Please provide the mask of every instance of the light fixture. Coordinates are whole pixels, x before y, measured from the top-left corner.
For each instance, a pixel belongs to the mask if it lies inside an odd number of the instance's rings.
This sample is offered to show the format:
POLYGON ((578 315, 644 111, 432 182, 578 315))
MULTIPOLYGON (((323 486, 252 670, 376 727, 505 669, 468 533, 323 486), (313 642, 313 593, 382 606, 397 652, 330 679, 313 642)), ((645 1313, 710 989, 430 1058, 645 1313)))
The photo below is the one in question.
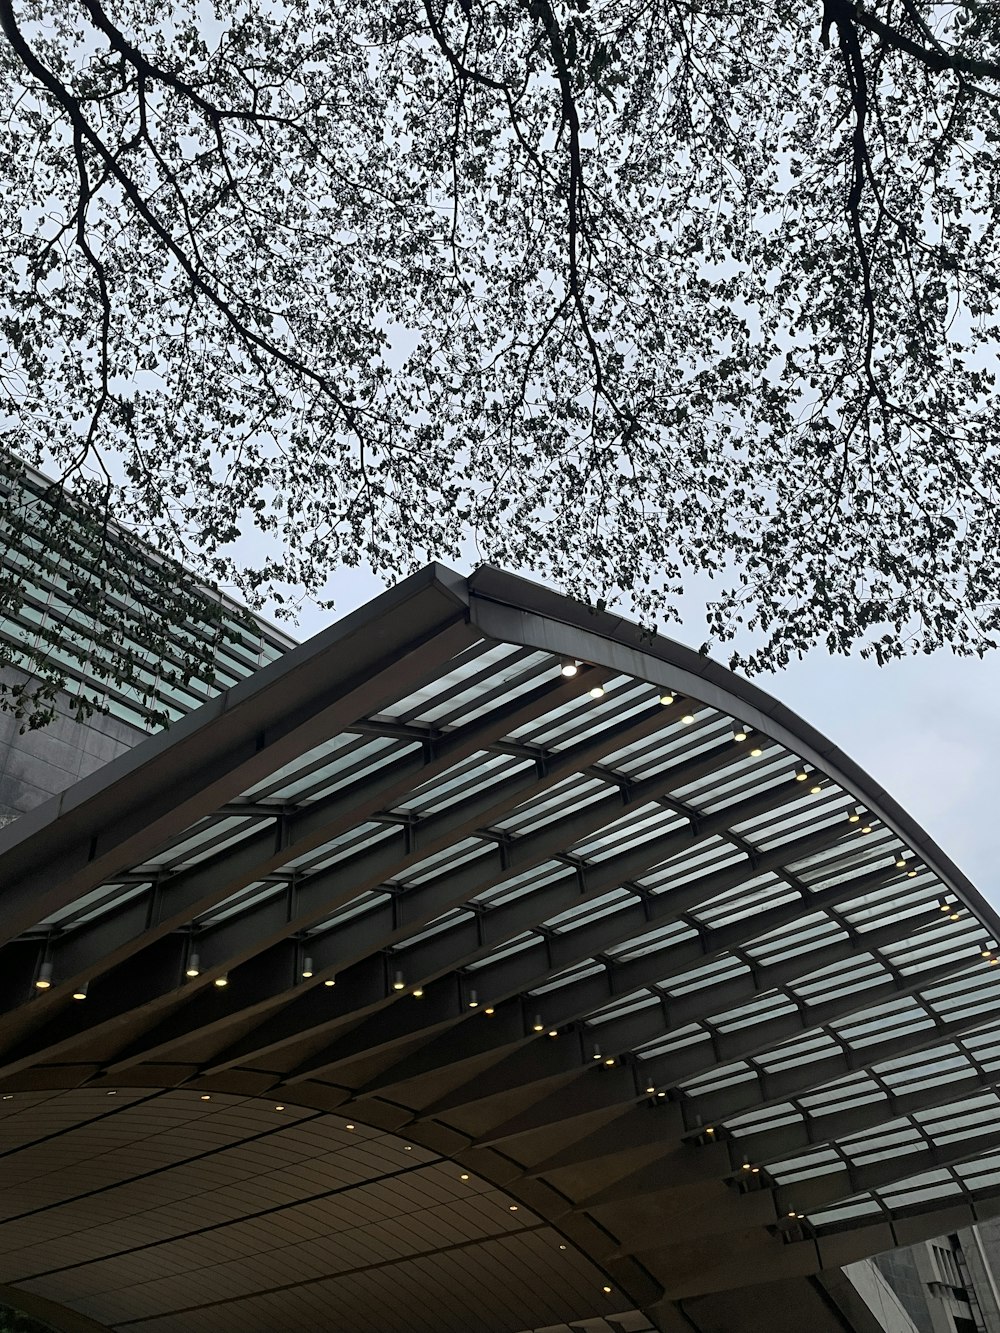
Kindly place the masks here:
POLYGON ((214 984, 216 987, 223 988, 228 985, 228 976, 224 974, 214 979, 214 984))
POLYGON ((558 1247, 561 1251, 565 1251, 567 1247, 564 1243, 560 1243, 558 1247))
POLYGON ((484 1009, 484 1013, 489 1016, 492 1016, 495 1012, 494 1006, 486 1006, 484 1009))
POLYGON ((38 976, 35 982, 36 989, 43 990, 49 989, 52 985, 53 965, 49 960, 41 963, 38 976))
POLYGON ((604 1064, 608 1067, 613 1067, 615 1064, 615 1057, 609 1057, 605 1059, 604 1064))
POLYGON ((751 749, 750 753, 752 757, 760 757, 764 751, 759 747, 755 747, 751 749))
POLYGON ((918 873, 917 869, 910 867, 907 872, 907 877, 911 878, 916 877, 918 873))
POLYGON ((602 1056, 601 1047, 596 1043, 593 1048, 593 1059, 597 1061, 601 1060, 602 1056))
POLYGON ((200 961, 197 952, 190 954, 185 972, 185 975, 190 978, 196 978, 200 973, 200 961))
POLYGON ((313 964, 312 957, 304 957, 301 975, 305 980, 313 977, 313 964))
POLYGON ((561 674, 565 677, 570 678, 577 675, 579 668, 578 664, 573 658, 563 657, 560 663, 561 674))
POLYGON ((548 1032, 548 1036, 551 1038, 555 1038, 558 1037, 558 1029, 553 1029, 548 1032))
POLYGON ((855 823, 860 822, 863 813, 861 807, 856 807, 848 814, 848 822, 855 823))
POLYGON ((533 1031, 537 1033, 544 1031, 544 1025, 540 1014, 535 1014, 532 1026, 533 1031))
POLYGON ((460 1180, 465 1181, 469 1181, 470 1177, 468 1173, 461 1173, 460 1180))
POLYGON ((745 1171, 751 1171, 751 1164, 748 1162, 744 1162, 742 1165, 742 1169, 745 1171))
POLYGON ((946 897, 941 897, 938 901, 939 910, 944 913, 948 913, 951 910, 946 897))
POLYGON ((412 1146, 410 1145, 404 1145, 404 1151, 408 1152, 412 1151, 412 1146))
POLYGON ((714 1126, 709 1126, 705 1128, 704 1133, 708 1136, 714 1136, 715 1130, 714 1126))
POLYGON ((665 690, 659 697, 660 705, 667 706, 674 704, 675 696, 672 690, 665 690))
POLYGON ((798 769, 795 773, 795 777, 796 781, 802 782, 807 780, 809 775, 805 769, 798 769))
POLYGON ((758 1165, 751 1168, 751 1174, 759 1174, 761 1169, 758 1165))
POLYGON ((656 1094, 658 1098, 663 1099, 667 1095, 665 1091, 661 1090, 656 1094))
POLYGON ((748 733, 745 724, 735 724, 733 731, 733 739, 738 742, 746 741, 748 733))
POLYGON ((324 982, 325 987, 333 987, 336 983, 335 978, 327 978, 324 982))
POLYGON ((685 725, 690 725, 694 723, 695 719, 693 714, 688 713, 683 715, 680 720, 685 725))
POLYGON ((992 952, 988 942, 984 941, 981 947, 981 956, 985 958, 991 958, 992 952))
POLYGON ((203 1101, 210 1101, 210 1094, 202 1094, 200 1098, 203 1101))
POLYGON ((907 867, 907 862, 904 857, 900 855, 896 858, 895 864, 896 868, 902 869, 907 867))
POLYGON ((285 1110, 285 1104, 276 1104, 275 1108, 276 1112, 281 1112, 285 1110))
POLYGON ((990 965, 996 965, 1000 962, 1000 958, 994 956, 989 959, 990 965))
POLYGON ((509 1205, 509 1211, 514 1212, 518 1211, 518 1205, 514 1204, 509 1205))
POLYGON ((599 699, 603 697, 605 693, 605 688, 601 685, 594 685, 589 692, 592 699, 599 699))
POLYGON ((392 990, 401 991, 405 989, 405 983, 402 971, 398 970, 395 973, 392 990))
POLYGON ((478 1007, 479 1003, 477 991, 473 989, 469 991, 468 1002, 468 1007, 474 1009, 478 1007))
POLYGON ((866 824, 861 827, 860 833, 865 834, 869 834, 872 832, 872 828, 870 824, 866 824))
POLYGON ((86 999, 88 994, 89 982, 85 981, 76 987, 72 994, 72 998, 77 1001, 81 1001, 86 999))
POLYGON ((646 1093, 652 1095, 655 1091, 655 1087, 652 1085, 648 1085, 645 1089, 646 1093))
POLYGON ((423 986, 416 986, 412 992, 413 998, 422 998, 424 994, 423 986))
POLYGON ((354 1131, 356 1127, 354 1123, 347 1123, 344 1128, 349 1131, 354 1131))
POLYGON ((810 794, 815 795, 822 793, 822 786, 818 780, 810 787, 810 794))
POLYGON ((602 1289, 604 1293, 608 1294, 612 1294, 612 1287, 608 1285, 604 1285, 602 1289))
POLYGON ((955 911, 954 909, 949 915, 949 919, 952 921, 956 921, 960 919, 961 913, 961 909, 957 907, 955 911))

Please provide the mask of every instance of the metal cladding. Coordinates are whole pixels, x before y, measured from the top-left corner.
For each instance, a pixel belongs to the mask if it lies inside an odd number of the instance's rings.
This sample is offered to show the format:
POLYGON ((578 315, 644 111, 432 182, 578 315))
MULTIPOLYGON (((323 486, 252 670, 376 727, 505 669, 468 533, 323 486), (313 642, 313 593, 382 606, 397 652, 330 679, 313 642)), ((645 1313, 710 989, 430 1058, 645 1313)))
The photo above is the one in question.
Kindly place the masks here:
MULTIPOLYGON (((1000 1212, 1000 955, 996 915, 920 829, 844 755, 768 696, 693 652, 487 567, 467 580, 433 565, 1 832, 0 1122, 25 1194, 0 1225, 0 1280, 84 1321, 66 1328, 265 1329, 275 1291, 289 1310, 324 1281, 324 1317, 305 1305, 295 1315, 313 1329, 350 1329, 362 1266, 333 1254, 276 1272, 226 1230, 262 1212, 250 1178, 230 1219, 213 1154, 246 1152, 262 1135, 305 1166, 273 1200, 259 1177, 275 1252, 293 1244, 305 1205, 403 1176, 451 1218, 419 1252, 440 1265, 428 1282, 460 1327, 496 1270, 516 1269, 524 1300, 497 1297, 475 1328, 523 1329, 540 1301, 538 1325, 620 1311, 618 1327, 665 1327, 715 1294, 788 1282, 1000 1212), (60 1192, 31 1155, 38 1143, 95 1134, 98 1122, 111 1143, 139 1143, 60 1192), (150 1279, 152 1252, 194 1234, 203 1208, 215 1233, 198 1245, 203 1297, 172 1250, 169 1278, 150 1279), (191 1214, 152 1227, 159 1185, 199 1160, 191 1214), (143 1160, 141 1144, 195 1117, 198 1141, 143 1160), (363 1134, 368 1164, 343 1178, 307 1165, 355 1148, 363 1134), (136 1240, 106 1225, 118 1192, 130 1190, 136 1240), (443 1260, 458 1251, 474 1276, 460 1302, 443 1260), (502 1249, 477 1268, 485 1235, 502 1249), (147 1206, 135 1198, 135 1181, 150 1174, 147 1206)), ((409 1196, 401 1197, 367 1243, 391 1256, 409 1196)), ((424 1329, 417 1293, 378 1328, 424 1329)), ((413 1257, 402 1253, 367 1265, 389 1289, 413 1257)))

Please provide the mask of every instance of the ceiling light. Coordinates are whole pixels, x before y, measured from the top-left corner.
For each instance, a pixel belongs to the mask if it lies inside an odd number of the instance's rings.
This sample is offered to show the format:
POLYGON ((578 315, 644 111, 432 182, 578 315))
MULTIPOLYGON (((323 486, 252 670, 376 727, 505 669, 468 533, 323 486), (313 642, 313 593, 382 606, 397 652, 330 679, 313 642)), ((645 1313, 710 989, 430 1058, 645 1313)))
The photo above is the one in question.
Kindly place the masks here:
POLYGON ((873 831, 871 825, 865 824, 867 825, 863 825, 860 831, 863 834, 869 834, 873 831))
POLYGON ((539 1033, 544 1031, 544 1025, 540 1015, 536 1013, 532 1027, 534 1032, 539 1033))
POLYGON ((424 994, 423 986, 416 986, 412 992, 413 998, 422 998, 424 994))
POLYGON ((860 807, 856 807, 848 814, 848 821, 852 823, 856 823, 860 822, 863 813, 860 807))
POLYGON ((513 1212, 518 1211, 518 1205, 514 1204, 509 1205, 509 1211, 513 1212))
POLYGON ((192 953, 189 957, 188 964, 185 973, 187 977, 192 978, 197 977, 200 973, 200 963, 198 953, 192 953))
POLYGON ((759 1174, 761 1169, 758 1165, 751 1168, 751 1174, 759 1174))
POLYGON ((657 1093, 657 1097, 662 1099, 666 1097, 666 1092, 661 1090, 657 1093))
POLYGON ((694 723, 695 719, 694 715, 689 713, 683 715, 680 720, 685 725, 690 725, 694 723))
POLYGON ((494 1006, 486 1006, 484 1009, 484 1013, 489 1016, 492 1016, 495 1012, 494 1006))
POLYGON ((896 868, 906 868, 907 863, 904 857, 898 856, 895 862, 896 868))
POLYGON ((707 1136, 713 1136, 715 1132, 714 1126, 707 1126, 704 1131, 707 1136))
POLYGON ((72 998, 77 1001, 81 1001, 86 999, 88 994, 89 982, 86 981, 77 986, 73 992, 72 998))
POLYGON ((655 1087, 652 1085, 650 1085, 645 1088, 645 1093, 652 1095, 655 1091, 655 1087))
POLYGON ((35 987, 40 990, 45 990, 50 988, 52 984, 53 966, 51 962, 42 962, 40 966, 38 977, 35 981, 35 987))
POLYGON ((570 678, 576 676, 579 669, 578 664, 573 658, 563 657, 560 664, 561 674, 565 677, 570 678))
POLYGON ((612 1287, 608 1285, 604 1285, 602 1289, 606 1294, 612 1294, 612 1287))
POLYGON ((228 976, 224 974, 214 979, 214 986, 222 988, 228 986, 228 976))
POLYGON ((660 705, 667 706, 674 704, 675 696, 671 690, 665 690, 659 697, 660 705))
POLYGON ((907 877, 913 878, 917 876, 918 872, 916 869, 911 867, 907 872, 907 877))
POLYGON ((951 911, 946 897, 941 897, 938 901, 939 910, 944 913, 951 911))
POLYGON ((548 1032, 548 1036, 551 1038, 555 1038, 558 1037, 558 1029, 553 1029, 548 1032))
POLYGON ((752 757, 760 757, 764 751, 759 747, 755 747, 751 749, 750 753, 752 757))
POLYGON ((992 952, 988 942, 984 941, 981 947, 981 956, 985 958, 991 958, 992 952))
POLYGON ((210 1094, 202 1094, 200 1098, 203 1101, 210 1101, 210 1094))
POLYGON ((605 688, 601 685, 596 685, 589 690, 590 697, 594 699, 599 699, 603 697, 605 693, 605 688))
POLYGON ((596 1043, 593 1048, 593 1057, 592 1057, 595 1061, 599 1061, 602 1057, 601 1047, 596 1043))
POLYGON ((336 983, 334 978, 327 978, 324 982, 325 987, 333 987, 336 983))
POLYGON ((614 1057, 607 1057, 604 1062, 606 1066, 611 1067, 615 1065, 615 1061, 614 1057))
POLYGON ((354 1131, 356 1127, 354 1123, 347 1123, 345 1126, 346 1130, 350 1131, 354 1131))
POLYGON ((961 913, 961 909, 956 909, 950 913, 949 918, 952 921, 956 921, 960 919, 961 913))
POLYGON ((473 989, 469 992, 468 1003, 468 1007, 473 1009, 478 1007, 479 1003, 477 991, 473 989))
POLYGON ((816 795, 821 793, 822 788, 818 780, 810 789, 810 794, 816 795))
POLYGON ((805 769, 800 769, 795 772, 795 777, 796 781, 802 782, 807 780, 808 774, 805 769))
POLYGON ((402 971, 396 970, 392 989, 398 992, 405 989, 405 983, 402 971))
POLYGON ((463 1181, 468 1181, 470 1177, 468 1173, 462 1173, 459 1178, 463 1181))
POLYGON ((281 1112, 285 1110, 285 1104, 276 1104, 275 1108, 276 1112, 281 1112))
POLYGON ((311 957, 306 957, 303 961, 303 965, 301 974, 304 979, 310 979, 313 975, 313 962, 311 957))
POLYGON ((733 739, 738 742, 742 742, 746 740, 748 734, 746 726, 743 724, 735 724, 733 732, 733 739))

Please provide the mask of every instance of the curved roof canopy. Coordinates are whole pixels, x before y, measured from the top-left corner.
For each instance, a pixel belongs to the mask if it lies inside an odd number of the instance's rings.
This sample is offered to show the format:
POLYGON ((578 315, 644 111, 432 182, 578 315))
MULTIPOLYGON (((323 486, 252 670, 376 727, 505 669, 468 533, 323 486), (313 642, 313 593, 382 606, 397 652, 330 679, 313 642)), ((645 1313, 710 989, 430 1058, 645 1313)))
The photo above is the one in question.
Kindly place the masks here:
POLYGON ((354 1329, 380 1289, 387 1301, 371 1328, 516 1330, 583 1320, 580 1328, 695 1328, 705 1301, 752 1284, 779 1285, 999 1212, 1000 922, 914 822, 841 753, 770 697, 688 650, 487 567, 467 580, 433 565, 1 833, 0 1132, 19 1187, 0 1223, 0 1279, 37 1302, 58 1301, 66 1327, 169 1330, 354 1329))

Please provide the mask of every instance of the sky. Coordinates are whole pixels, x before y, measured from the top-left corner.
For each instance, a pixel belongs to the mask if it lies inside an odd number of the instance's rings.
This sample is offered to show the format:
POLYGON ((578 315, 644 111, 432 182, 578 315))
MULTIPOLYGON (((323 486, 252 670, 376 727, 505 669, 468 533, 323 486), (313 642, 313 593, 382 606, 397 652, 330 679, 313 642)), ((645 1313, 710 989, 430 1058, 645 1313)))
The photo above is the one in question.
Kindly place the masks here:
MULTIPOLYGON (((1000 823, 997 776, 1000 735, 1000 651, 981 659, 956 657, 948 653, 912 657, 880 667, 872 661, 832 656, 819 648, 781 672, 755 678, 755 684, 798 713, 859 764, 914 817, 992 904, 1000 910, 1000 878, 995 869, 995 843, 1000 823)), ((383 585, 364 571, 344 569, 335 574, 328 588, 338 611, 328 612, 306 607, 293 634, 302 640, 377 595, 383 585)), ((670 635, 693 648, 701 641, 696 624, 670 635)))

